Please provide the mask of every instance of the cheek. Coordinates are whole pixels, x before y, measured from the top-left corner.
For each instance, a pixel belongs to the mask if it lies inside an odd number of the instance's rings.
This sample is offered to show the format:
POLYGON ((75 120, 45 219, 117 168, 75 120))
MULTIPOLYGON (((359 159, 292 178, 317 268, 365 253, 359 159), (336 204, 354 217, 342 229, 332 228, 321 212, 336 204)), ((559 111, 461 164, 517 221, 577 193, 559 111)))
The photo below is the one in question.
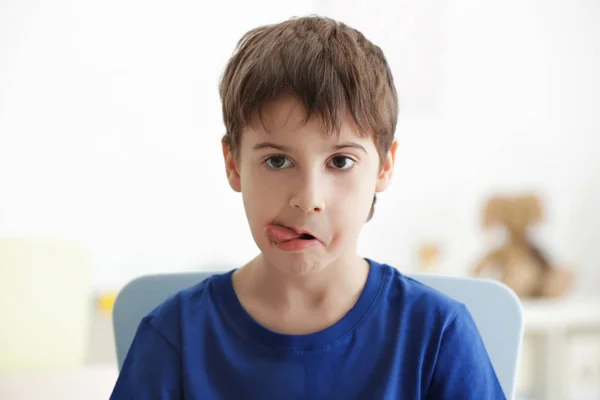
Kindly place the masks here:
POLYGON ((360 227, 365 223, 369 213, 375 191, 375 187, 376 179, 369 174, 362 174, 359 176, 351 177, 354 179, 341 179, 335 187, 333 203, 333 208, 339 223, 350 228, 350 225, 360 227))
POLYGON ((242 187, 242 195, 246 211, 248 218, 253 221, 264 222, 259 220, 268 218, 273 211, 277 209, 277 205, 281 200, 282 192, 279 185, 278 186, 271 175, 267 172, 253 169, 247 169, 248 173, 241 175, 242 187))

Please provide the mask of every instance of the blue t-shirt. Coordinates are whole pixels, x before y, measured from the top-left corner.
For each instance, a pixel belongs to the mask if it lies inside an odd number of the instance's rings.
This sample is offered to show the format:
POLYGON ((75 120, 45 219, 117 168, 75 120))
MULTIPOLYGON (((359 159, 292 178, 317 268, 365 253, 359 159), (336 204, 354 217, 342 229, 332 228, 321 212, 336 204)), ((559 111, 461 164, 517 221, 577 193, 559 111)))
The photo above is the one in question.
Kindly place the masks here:
POLYGON ((473 319, 464 305, 402 274, 394 268, 369 260, 371 267, 365 287, 356 304, 339 322, 319 332, 305 335, 289 335, 277 333, 262 326, 247 313, 237 298, 232 285, 232 272, 216 275, 171 297, 142 320, 126 358, 112 395, 111 400, 150 399, 232 399, 282 400, 355 399, 410 399, 492 400, 505 398, 473 319))

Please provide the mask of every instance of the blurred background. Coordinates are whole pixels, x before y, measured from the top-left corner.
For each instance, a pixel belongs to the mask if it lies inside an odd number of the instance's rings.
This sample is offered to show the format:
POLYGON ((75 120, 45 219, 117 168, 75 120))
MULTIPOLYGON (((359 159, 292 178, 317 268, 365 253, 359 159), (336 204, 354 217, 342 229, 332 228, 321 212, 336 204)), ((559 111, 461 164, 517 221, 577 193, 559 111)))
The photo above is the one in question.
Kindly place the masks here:
POLYGON ((600 1, 508 0, 501 2, 422 0, 325 0, 282 2, 273 0, 202 2, 198 1, 84 0, 0 0, 0 316, 0 399, 66 398, 63 391, 108 399, 116 374, 110 311, 115 294, 129 281, 143 274, 197 270, 218 271, 234 268, 256 255, 239 196, 231 191, 225 179, 220 144, 224 131, 217 88, 219 77, 238 40, 248 29, 298 16, 318 14, 336 18, 357 28, 384 50, 393 71, 401 106, 397 135, 400 144, 394 183, 379 199, 374 219, 365 226, 360 243, 360 253, 408 272, 426 271, 457 276, 475 275, 475 266, 485 264, 487 274, 506 281, 503 271, 513 271, 510 283, 523 298, 526 320, 525 339, 519 373, 519 399, 599 399, 600 395, 600 161, 600 1), (543 257, 500 256, 531 248, 543 257), (536 289, 525 277, 535 276, 536 289), (547 291, 538 285, 545 278, 547 291))

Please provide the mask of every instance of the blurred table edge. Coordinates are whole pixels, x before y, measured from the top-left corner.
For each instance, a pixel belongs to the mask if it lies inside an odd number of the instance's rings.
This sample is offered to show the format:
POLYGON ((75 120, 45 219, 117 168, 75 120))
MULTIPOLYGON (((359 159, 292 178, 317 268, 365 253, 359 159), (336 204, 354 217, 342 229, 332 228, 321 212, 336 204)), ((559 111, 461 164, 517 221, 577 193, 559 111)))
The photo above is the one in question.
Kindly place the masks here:
POLYGON ((536 342, 535 351, 535 379, 536 385, 534 392, 536 399, 553 400, 561 400, 569 398, 567 384, 567 366, 566 359, 568 351, 568 341, 572 335, 584 332, 597 334, 600 339, 600 297, 574 298, 566 297, 553 299, 527 299, 522 301, 524 314, 525 336, 536 342))
POLYGON ((97 364, 87 365, 77 368, 47 371, 12 372, 0 374, 0 398, 15 400, 30 400, 34 399, 57 400, 105 400, 109 398, 118 376, 118 370, 115 363, 108 364, 97 364))

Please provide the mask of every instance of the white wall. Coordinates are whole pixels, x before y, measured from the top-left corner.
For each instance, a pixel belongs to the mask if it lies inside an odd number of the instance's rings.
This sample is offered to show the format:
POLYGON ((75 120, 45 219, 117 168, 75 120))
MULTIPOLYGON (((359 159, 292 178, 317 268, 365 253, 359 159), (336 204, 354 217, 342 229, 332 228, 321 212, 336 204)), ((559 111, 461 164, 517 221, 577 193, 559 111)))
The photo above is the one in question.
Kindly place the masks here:
POLYGON ((188 1, 165 2, 133 0, 105 1, 5 1, 0 6, 0 235, 57 235, 82 242, 95 260, 95 285, 100 288, 117 286, 141 273, 193 268, 200 263, 226 263, 228 268, 246 259, 256 251, 248 235, 241 200, 227 187, 223 172, 220 139, 223 133, 217 85, 222 69, 242 34, 256 25, 275 22, 293 15, 309 13, 311 2, 286 6, 275 0, 219 2, 206 7, 204 2, 188 1))
POLYGON ((365 227, 361 245, 362 253, 410 270, 419 241, 431 239, 442 241, 445 272, 464 273, 486 244, 479 226, 479 213, 486 194, 496 190, 540 188, 548 202, 547 223, 538 229, 539 238, 557 260, 572 262, 581 270, 580 291, 590 294, 600 282, 600 250, 596 232, 600 231, 600 159, 593 154, 599 147, 600 57, 596 51, 600 46, 600 3, 593 0, 574 2, 533 0, 496 2, 393 1, 325 0, 292 5, 274 1, 218 2, 210 12, 198 2, 86 1, 5 1, 0 4, 0 235, 57 235, 81 241, 93 257, 97 288, 117 287, 139 273, 211 267, 231 268, 251 257, 256 250, 248 232, 240 198, 228 188, 223 174, 219 140, 223 132, 217 89, 218 78, 240 35, 254 26, 316 11, 350 22, 382 46, 393 66, 402 104, 398 135, 401 144, 395 184, 381 199, 375 219, 365 227))
POLYGON ((395 71, 416 71, 417 80, 412 73, 396 74, 403 109, 397 134, 400 141, 400 159, 394 186, 384 199, 379 211, 387 217, 375 220, 367 229, 373 233, 385 228, 390 239, 368 247, 401 265, 414 263, 414 250, 420 241, 430 238, 441 241, 444 248, 444 267, 447 272, 460 273, 469 268, 483 250, 487 240, 479 228, 480 210, 487 195, 496 191, 540 190, 547 203, 546 223, 536 230, 538 240, 556 262, 572 263, 580 270, 578 286, 582 293, 599 293, 600 273, 600 158, 596 155, 600 149, 600 52, 600 2, 589 0, 577 2, 530 0, 444 2, 440 0, 387 2, 354 0, 352 7, 341 7, 342 0, 328 0, 321 10, 367 31, 384 48, 395 71), (422 90, 432 99, 412 105, 412 98, 423 98, 422 90), (422 41, 427 45, 406 45, 405 40, 422 41), (418 65, 439 60, 438 68, 418 65), (438 85, 433 87, 426 85, 427 76, 438 85), (394 242, 403 250, 397 251, 392 247, 394 242))

